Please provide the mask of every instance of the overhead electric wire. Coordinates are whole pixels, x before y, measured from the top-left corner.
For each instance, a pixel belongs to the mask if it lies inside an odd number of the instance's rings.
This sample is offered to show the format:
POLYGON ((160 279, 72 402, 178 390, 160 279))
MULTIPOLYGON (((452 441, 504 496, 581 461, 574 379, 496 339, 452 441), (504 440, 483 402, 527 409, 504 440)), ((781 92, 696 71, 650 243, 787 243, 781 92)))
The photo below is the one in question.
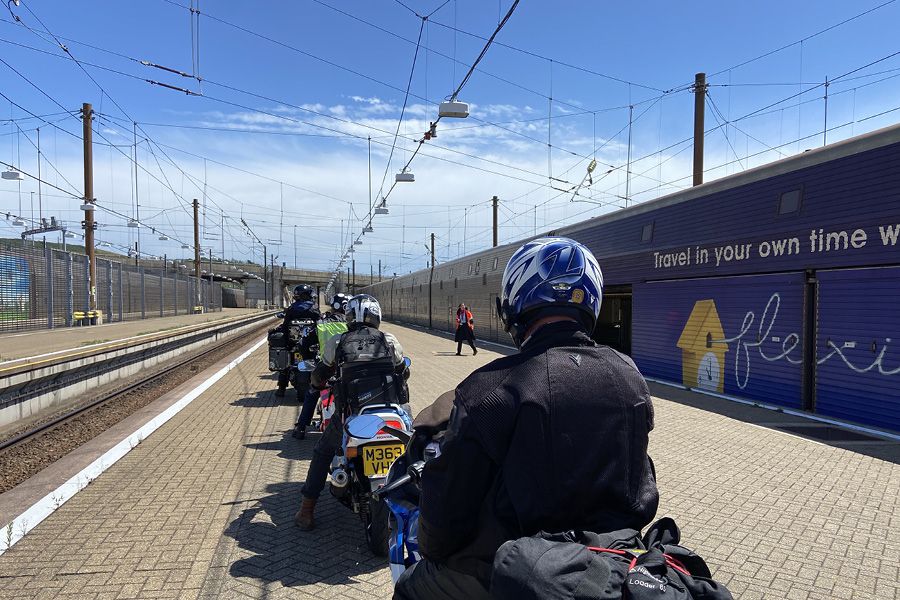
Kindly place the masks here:
POLYGON ((810 40, 839 27, 869 14, 889 5, 893 4, 898 0, 888 0, 880 4, 839 22, 793 42, 763 53, 755 57, 743 61, 734 65, 718 70, 707 77, 711 78, 721 74, 744 66, 810 40))
MULTIPOLYGON (((208 13, 203 13, 207 18, 259 38, 270 42, 331 66, 392 89, 398 92, 406 94, 406 90, 372 77, 354 69, 341 65, 330 60, 318 56, 287 43, 208 13)), ((470 116, 469 118, 483 123, 487 126, 498 127, 516 135, 543 145, 544 141, 511 129, 504 128, 492 122, 470 116)), ((164 2, 188 10, 187 7, 174 0, 161 0, 164 2)), ((428 103, 433 103, 430 99, 409 92, 409 96, 414 97, 428 103)), ((564 151, 579 157, 578 153, 557 146, 557 150, 564 151)), ((252 94, 234 87, 234 91, 252 94)), ((332 115, 322 114, 328 118, 336 118, 332 115)), ((580 110, 581 106, 569 105, 580 110)), ((231 87, 224 84, 217 84, 223 87, 231 87)), ((214 83, 207 79, 203 80, 207 83, 214 83)), ((545 95, 537 93, 546 99, 545 95)), ((139 62, 133 58, 128 59, 139 62)), ((648 99, 643 102, 652 100, 648 99)))

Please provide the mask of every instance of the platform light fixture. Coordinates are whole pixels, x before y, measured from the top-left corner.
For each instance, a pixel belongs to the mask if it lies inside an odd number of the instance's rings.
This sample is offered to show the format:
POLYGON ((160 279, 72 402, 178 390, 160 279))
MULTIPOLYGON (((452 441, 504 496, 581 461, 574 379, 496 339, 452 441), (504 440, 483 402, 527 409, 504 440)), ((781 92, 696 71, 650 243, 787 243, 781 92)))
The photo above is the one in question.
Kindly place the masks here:
POLYGON ((140 226, 139 222, 138 221, 134 219, 130 219, 128 222, 127 226, 130 228, 139 228, 140 226))
POLYGON ((13 220, 12 224, 13 226, 17 226, 21 227, 26 225, 25 221, 21 218, 17 217, 13 220))
POLYGON ((405 169, 404 170, 396 174, 395 178, 395 182, 414 182, 415 178, 414 173, 405 169))
POLYGON ((23 173, 19 171, 12 167, 8 167, 2 174, 2 179, 6 180, 19 181, 23 181, 25 178, 23 173))
POLYGON ((455 100, 452 100, 441 102, 439 106, 439 116, 443 118, 465 118, 469 116, 469 107, 467 103, 455 100))
POLYGON ((88 202, 83 203, 85 204, 81 204, 79 208, 80 210, 89 212, 95 210, 95 204, 88 202))
POLYGON ((371 225, 367 225, 363 230, 363 233, 372 233, 374 230, 371 225))

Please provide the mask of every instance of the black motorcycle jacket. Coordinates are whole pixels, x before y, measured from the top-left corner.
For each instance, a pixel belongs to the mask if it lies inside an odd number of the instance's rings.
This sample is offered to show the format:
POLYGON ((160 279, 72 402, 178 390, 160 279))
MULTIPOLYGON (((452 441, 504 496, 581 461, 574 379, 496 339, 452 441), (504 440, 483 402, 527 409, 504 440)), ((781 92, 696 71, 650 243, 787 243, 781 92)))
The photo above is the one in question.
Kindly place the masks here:
POLYGON ((292 320, 317 320, 321 318, 320 313, 313 303, 308 301, 294 301, 284 312, 284 316, 283 327, 285 331, 292 320))
POLYGON ((652 463, 647 455, 648 433, 653 427, 653 410, 647 385, 631 360, 613 349, 595 344, 575 322, 558 322, 543 326, 528 340, 520 353, 501 358, 475 371, 456 388, 454 405, 439 457, 427 463, 422 478, 419 529, 420 550, 426 558, 479 578, 488 587, 495 552, 503 542, 543 531, 553 532, 574 529, 602 532, 626 528, 640 529, 651 522, 659 502, 652 463))

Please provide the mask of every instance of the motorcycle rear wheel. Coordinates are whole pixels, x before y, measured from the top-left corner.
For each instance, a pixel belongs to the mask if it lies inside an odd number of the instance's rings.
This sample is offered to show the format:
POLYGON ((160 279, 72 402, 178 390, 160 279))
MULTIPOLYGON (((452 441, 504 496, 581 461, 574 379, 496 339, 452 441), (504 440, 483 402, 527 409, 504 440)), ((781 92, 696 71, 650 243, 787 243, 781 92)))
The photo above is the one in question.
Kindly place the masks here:
POLYGON ((383 557, 388 555, 389 547, 388 549, 390 531, 389 522, 390 511, 383 499, 376 502, 370 500, 369 510, 363 517, 363 521, 367 545, 376 556, 383 557))

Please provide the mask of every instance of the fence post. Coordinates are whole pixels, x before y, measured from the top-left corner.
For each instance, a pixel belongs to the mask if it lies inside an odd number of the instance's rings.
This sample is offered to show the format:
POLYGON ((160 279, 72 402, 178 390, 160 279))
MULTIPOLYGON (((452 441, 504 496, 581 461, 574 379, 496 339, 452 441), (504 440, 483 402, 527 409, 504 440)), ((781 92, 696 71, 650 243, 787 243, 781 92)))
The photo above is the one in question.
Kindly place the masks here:
MULTIPOLYGON (((210 298, 211 284, 207 284, 202 287, 205 288, 204 301, 204 313, 208 313, 210 306, 210 298)), ((205 283, 207 282, 202 282, 205 283)))
POLYGON ((47 327, 51 329, 54 327, 54 291, 53 268, 53 262, 52 249, 46 248, 44 253, 45 257, 48 295, 47 310, 48 323, 47 327))
POLYGON ((146 319, 145 288, 145 274, 143 266, 139 266, 140 280, 140 286, 141 308, 141 319, 146 319))
POLYGON ((73 259, 71 252, 65 252, 66 278, 66 325, 69 327, 73 326, 74 308, 74 294, 73 259))
POLYGON ((124 321, 124 316, 123 314, 124 310, 123 285, 122 268, 122 263, 117 263, 117 277, 118 299, 118 321, 124 321))
POLYGON ((165 297, 164 292, 164 287, 165 279, 162 270, 159 275, 159 290, 160 288, 159 297, 159 305, 160 303, 159 312, 159 316, 162 317, 164 316, 164 301, 165 297))
POLYGON ((178 314, 178 274, 176 270, 173 274, 173 283, 174 313, 176 317, 178 314))
POLYGON ((113 322, 113 312, 112 303, 113 295, 112 272, 112 262, 108 260, 106 262, 107 286, 107 322, 113 322))

